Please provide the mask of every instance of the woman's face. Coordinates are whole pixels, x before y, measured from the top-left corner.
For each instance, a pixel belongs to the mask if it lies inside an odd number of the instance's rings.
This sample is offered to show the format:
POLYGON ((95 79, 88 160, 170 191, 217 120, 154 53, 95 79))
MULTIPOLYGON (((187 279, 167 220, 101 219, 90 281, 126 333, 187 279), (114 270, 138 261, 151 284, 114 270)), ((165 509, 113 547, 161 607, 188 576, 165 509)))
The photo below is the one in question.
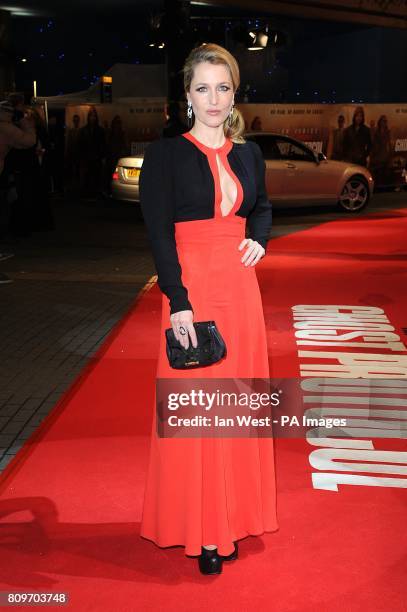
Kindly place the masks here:
POLYGON ((210 127, 216 127, 222 124, 228 116, 233 102, 234 95, 232 81, 228 67, 224 65, 215 65, 208 62, 201 62, 195 67, 194 76, 191 82, 190 90, 187 94, 187 98, 192 104, 192 109, 195 115, 195 121, 198 121, 210 127), (211 115, 208 111, 219 111, 211 115))

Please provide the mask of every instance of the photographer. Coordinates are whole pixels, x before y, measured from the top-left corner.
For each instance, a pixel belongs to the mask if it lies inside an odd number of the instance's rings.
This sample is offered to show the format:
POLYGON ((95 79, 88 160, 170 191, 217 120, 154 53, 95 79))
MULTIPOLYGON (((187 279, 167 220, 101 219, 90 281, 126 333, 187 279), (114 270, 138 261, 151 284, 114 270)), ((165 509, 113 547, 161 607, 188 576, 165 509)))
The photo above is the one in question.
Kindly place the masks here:
POLYGON ((8 153, 12 148, 21 149, 29 148, 35 145, 36 141, 36 136, 34 120, 28 113, 22 114, 21 118, 17 118, 13 123, 13 117, 15 113, 14 107, 8 101, 4 100, 0 102, 0 175, 2 174, 4 166, 4 161, 8 153))

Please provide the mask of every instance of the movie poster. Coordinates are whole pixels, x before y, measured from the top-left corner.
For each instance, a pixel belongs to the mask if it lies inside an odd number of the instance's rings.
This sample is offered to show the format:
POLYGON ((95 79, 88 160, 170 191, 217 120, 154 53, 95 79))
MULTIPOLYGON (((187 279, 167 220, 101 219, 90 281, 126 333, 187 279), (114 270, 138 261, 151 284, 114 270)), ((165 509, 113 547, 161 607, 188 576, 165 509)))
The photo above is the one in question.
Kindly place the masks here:
MULTIPOLYGON (((367 167, 373 175, 376 188, 391 186, 400 187, 407 184, 407 104, 257 104, 244 103, 236 105, 244 116, 247 131, 273 132, 286 135, 304 142, 316 152, 322 152, 329 158, 353 163, 367 167)), ((165 113, 165 99, 140 100, 127 104, 95 104, 101 124, 107 129, 114 115, 120 115, 131 145, 131 154, 141 153, 147 143, 159 137, 166 118, 165 113)), ((70 105, 66 107, 66 125, 71 126, 73 114, 79 114, 82 120, 81 124, 86 123, 86 115, 91 105, 70 105)), ((185 116, 183 104, 181 102, 181 116, 185 116)))
POLYGON ((274 132, 292 137, 305 142, 316 152, 322 152, 330 159, 346 161, 367 167, 373 175, 376 187, 397 186, 406 185, 407 151, 407 104, 367 104, 363 105, 353 104, 244 104, 239 106, 245 118, 247 131, 255 131, 274 132))

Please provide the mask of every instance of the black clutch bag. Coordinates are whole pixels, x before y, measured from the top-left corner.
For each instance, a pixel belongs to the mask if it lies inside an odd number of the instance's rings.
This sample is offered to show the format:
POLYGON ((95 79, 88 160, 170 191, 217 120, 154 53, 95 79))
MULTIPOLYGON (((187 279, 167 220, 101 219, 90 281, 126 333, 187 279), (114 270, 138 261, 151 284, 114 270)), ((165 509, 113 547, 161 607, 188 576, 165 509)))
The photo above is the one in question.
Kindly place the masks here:
POLYGON ((169 362, 171 367, 177 369, 185 369, 208 366, 218 361, 226 355, 226 345, 214 321, 206 321, 202 322, 193 322, 197 337, 198 347, 194 348, 189 337, 189 348, 185 350, 175 337, 172 327, 165 330, 166 340, 166 350, 169 362))

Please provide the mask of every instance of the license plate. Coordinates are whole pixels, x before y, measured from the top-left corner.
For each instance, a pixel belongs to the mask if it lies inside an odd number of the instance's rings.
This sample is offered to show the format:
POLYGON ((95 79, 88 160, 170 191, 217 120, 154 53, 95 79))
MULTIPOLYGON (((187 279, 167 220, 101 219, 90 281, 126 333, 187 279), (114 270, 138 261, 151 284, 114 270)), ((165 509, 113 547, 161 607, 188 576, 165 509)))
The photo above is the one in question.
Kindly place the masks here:
POLYGON ((135 178, 139 177, 140 169, 138 168, 126 168, 125 170, 127 179, 128 178, 135 178))

